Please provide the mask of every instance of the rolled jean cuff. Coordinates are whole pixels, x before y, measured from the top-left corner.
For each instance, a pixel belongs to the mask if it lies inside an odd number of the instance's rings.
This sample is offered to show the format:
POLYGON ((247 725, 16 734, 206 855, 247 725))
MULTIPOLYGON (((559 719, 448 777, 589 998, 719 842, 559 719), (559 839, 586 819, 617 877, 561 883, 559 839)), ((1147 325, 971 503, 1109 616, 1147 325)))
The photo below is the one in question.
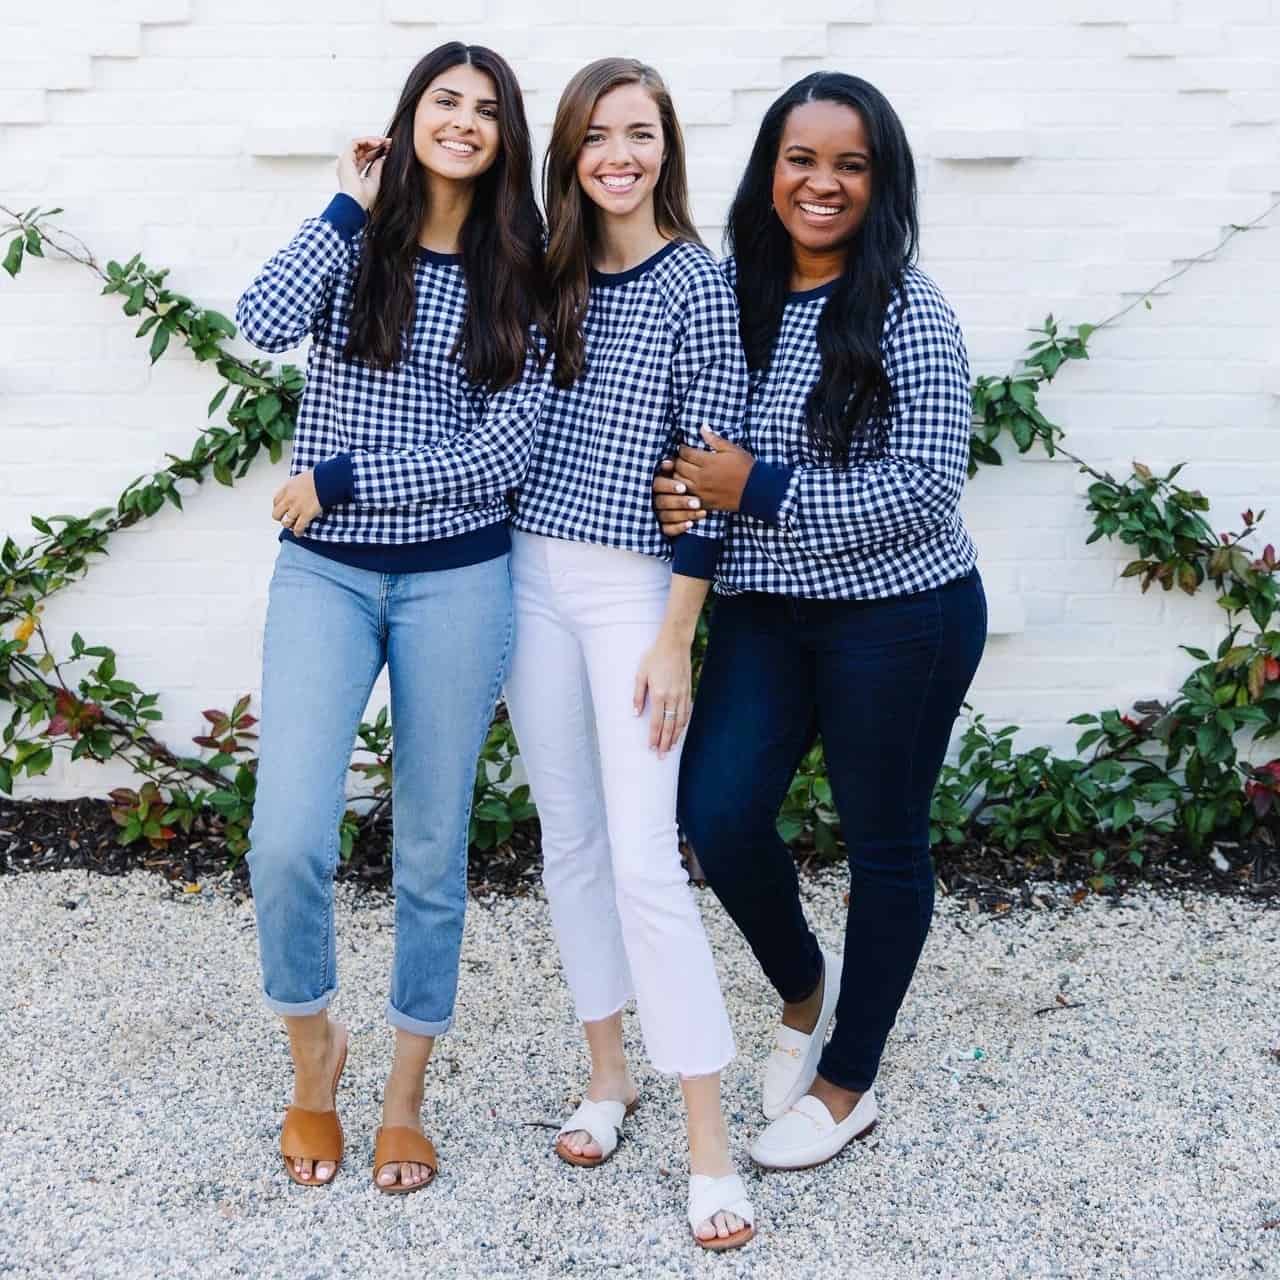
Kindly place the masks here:
POLYGON ((425 1021, 413 1018, 395 1008, 389 999, 386 1006, 386 1017, 391 1026, 419 1036, 434 1037, 448 1033, 453 1023, 453 1015, 438 1021, 425 1021))
POLYGON ((337 992, 336 984, 314 1000, 299 1002, 285 1002, 274 999, 263 990, 263 999, 268 1009, 281 1016, 294 1017, 303 1017, 321 1012, 328 1007, 337 992))

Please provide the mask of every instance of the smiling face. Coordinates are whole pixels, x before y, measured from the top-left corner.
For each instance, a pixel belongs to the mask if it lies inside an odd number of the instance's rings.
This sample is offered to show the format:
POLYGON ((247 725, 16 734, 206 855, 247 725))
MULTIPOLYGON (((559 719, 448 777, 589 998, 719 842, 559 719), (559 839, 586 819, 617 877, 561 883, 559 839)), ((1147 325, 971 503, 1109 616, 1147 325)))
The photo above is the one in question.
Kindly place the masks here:
POLYGON ((624 84, 600 96, 591 114, 591 122, 578 155, 576 169, 578 181, 584 192, 607 215, 622 218, 640 214, 647 208, 650 219, 653 215, 654 190, 661 174, 665 148, 658 106, 645 88, 638 84, 624 84))
POLYGON ((491 75, 468 64, 460 64, 443 72, 433 80, 418 102, 414 117, 414 148, 418 161, 432 175, 446 180, 466 182, 476 179, 494 164, 500 151, 499 108, 497 89, 491 75))
POLYGON ((816 100, 797 105, 786 119, 775 163, 772 187, 773 208, 795 244, 813 253, 830 253, 848 244, 862 223, 870 204, 872 192, 872 153, 861 115, 849 106, 826 100, 816 100))

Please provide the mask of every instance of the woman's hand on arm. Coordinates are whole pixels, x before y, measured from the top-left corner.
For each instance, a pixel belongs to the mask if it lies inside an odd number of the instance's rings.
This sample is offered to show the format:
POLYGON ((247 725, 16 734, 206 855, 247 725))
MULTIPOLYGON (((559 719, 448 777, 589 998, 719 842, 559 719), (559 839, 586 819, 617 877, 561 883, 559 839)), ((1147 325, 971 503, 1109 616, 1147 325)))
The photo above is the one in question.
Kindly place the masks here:
POLYGON ((700 500, 690 489, 687 483, 675 477, 675 460, 666 458, 661 464, 660 471, 653 483, 653 505, 663 534, 672 539, 692 528, 694 523, 705 518, 707 513, 700 500))
POLYGON ((681 446, 678 458, 664 460, 652 485, 654 509, 665 536, 674 538, 688 531, 712 510, 737 511, 756 458, 745 449, 722 438, 705 425, 701 433, 710 451, 681 446))
POLYGON ((649 746, 662 758, 677 744, 689 720, 692 706, 691 650, 699 614, 710 584, 707 580, 674 573, 664 620, 657 639, 642 660, 636 674, 632 709, 637 716, 642 715, 647 700, 649 708, 649 746))
POLYGON ((746 449, 723 438, 704 425, 700 433, 709 448, 705 450, 681 446, 675 463, 674 479, 685 484, 706 510, 737 511, 755 459, 746 449))

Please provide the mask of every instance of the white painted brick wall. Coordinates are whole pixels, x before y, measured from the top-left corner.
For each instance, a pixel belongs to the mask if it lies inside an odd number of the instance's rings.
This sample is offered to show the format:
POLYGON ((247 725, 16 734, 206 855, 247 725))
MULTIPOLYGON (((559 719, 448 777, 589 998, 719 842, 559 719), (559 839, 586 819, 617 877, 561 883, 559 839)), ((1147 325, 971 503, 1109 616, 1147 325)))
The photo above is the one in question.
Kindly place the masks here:
MULTIPOLYGON (((353 8, 347 0, 54 0, 7 25, 0 57, 0 195, 9 205, 54 204, 103 260, 140 250, 182 290, 227 312, 255 269, 332 192, 332 148, 344 137, 381 128, 412 61, 442 39, 490 43, 517 64, 541 149, 564 79, 588 58, 619 52, 652 59, 670 79, 686 126, 697 215, 710 242, 718 242, 724 212, 763 109, 790 81, 818 66, 856 71, 884 88, 904 117, 921 166, 924 262, 960 311, 976 372, 1006 372, 1047 310, 1069 323, 1099 320, 1280 195, 1280 0, 790 0, 651 0, 641 9, 571 0, 477 0, 460 26, 442 4, 389 0, 353 8)), ((1280 543, 1280 321, 1280 219, 1273 218, 1094 340, 1092 360, 1066 370, 1044 401, 1077 450, 1105 468, 1190 460, 1184 479, 1214 498, 1216 527, 1232 527, 1242 506, 1271 507, 1280 543)), ((1070 714, 1171 692, 1189 665, 1176 643, 1212 644, 1222 625, 1211 599, 1140 593, 1117 576, 1126 552, 1085 542, 1084 484, 1068 463, 1012 458, 971 485, 964 510, 979 543, 996 626, 972 699, 994 721, 1025 725, 1024 741, 1071 744, 1070 714)), ((179 353, 152 368, 129 323, 78 267, 37 261, 0 291, 0 529, 25 540, 31 515, 99 506, 164 455, 188 446, 216 380, 179 353)), ((283 471, 264 464, 231 492, 210 482, 186 504, 116 538, 109 558, 49 609, 48 630, 62 644, 74 630, 119 649, 122 674, 161 693, 167 737, 180 747, 199 727, 199 710, 258 688, 265 593, 275 546, 267 502, 283 471)), ((124 773, 63 763, 22 793, 101 793, 124 773)))

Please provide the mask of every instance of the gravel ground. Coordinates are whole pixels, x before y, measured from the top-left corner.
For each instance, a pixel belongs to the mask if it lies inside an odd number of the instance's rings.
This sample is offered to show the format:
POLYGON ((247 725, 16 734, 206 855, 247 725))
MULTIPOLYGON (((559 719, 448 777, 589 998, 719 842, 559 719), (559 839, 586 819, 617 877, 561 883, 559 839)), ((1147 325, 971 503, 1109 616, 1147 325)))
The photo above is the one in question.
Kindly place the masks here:
MULTIPOLYGON (((759 1239, 736 1255, 704 1256, 688 1241, 678 1090, 644 1068, 633 1017, 628 1030, 644 1098, 614 1159, 599 1171, 571 1171, 550 1153, 552 1133, 584 1078, 585 1059, 556 961, 545 904, 538 898, 474 901, 469 913, 458 1022, 430 1069, 426 1121, 443 1159, 436 1186, 412 1197, 382 1197, 370 1187, 367 1169, 391 1040, 381 1016, 392 936, 387 900, 340 891, 341 1015, 352 1028, 352 1052, 338 1101, 348 1136, 347 1161, 329 1190, 299 1189, 287 1181, 274 1150, 289 1078, 285 1039, 258 1002, 253 910, 212 886, 188 895, 143 872, 113 880, 65 871, 0 878, 0 1274, 29 1276, 441 1276, 1060 1277, 1280 1275, 1280 950, 1280 913, 1224 899, 1146 896, 985 917, 944 902, 880 1076, 882 1122, 874 1135, 819 1171, 746 1175, 759 1215, 759 1239)), ((755 1080, 776 1007, 745 947, 709 892, 702 895, 741 1051, 725 1082, 737 1156, 761 1125, 755 1080)), ((826 939, 839 938, 842 884, 831 876, 806 883, 812 918, 826 939)))

